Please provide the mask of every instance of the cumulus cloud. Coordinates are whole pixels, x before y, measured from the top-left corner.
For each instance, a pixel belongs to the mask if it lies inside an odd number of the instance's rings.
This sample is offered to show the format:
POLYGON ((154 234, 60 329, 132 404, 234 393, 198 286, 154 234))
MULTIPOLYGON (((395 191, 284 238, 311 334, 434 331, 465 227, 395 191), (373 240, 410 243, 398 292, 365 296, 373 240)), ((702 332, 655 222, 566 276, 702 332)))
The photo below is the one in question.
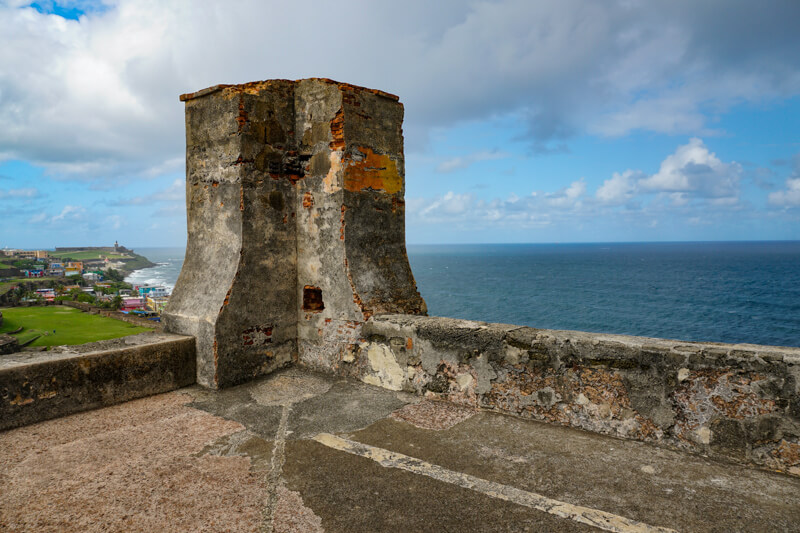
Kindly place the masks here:
POLYGON ((582 179, 574 182, 569 186, 553 192, 536 191, 522 196, 512 193, 507 198, 481 199, 469 194, 460 194, 450 191, 442 196, 431 198, 411 198, 407 204, 407 217, 410 224, 427 223, 445 223, 480 229, 512 225, 516 228, 542 228, 574 216, 583 217, 590 216, 594 211, 592 207, 583 205, 582 201, 586 196, 586 182, 582 179))
MULTIPOLYGON (((180 164, 183 147, 183 108, 176 95, 219 83, 237 83, 260 78, 326 76, 399 93, 406 105, 406 137, 410 148, 418 147, 430 129, 514 112, 528 121, 527 137, 536 152, 566 150, 569 136, 586 132, 619 136, 637 130, 704 136, 710 131, 706 110, 713 103, 715 113, 739 102, 758 102, 800 93, 800 45, 795 26, 800 16, 800 2, 779 2, 767 9, 750 2, 667 0, 660 2, 531 2, 527 0, 428 1, 410 0, 401 4, 353 0, 346 15, 331 26, 331 11, 322 5, 255 0, 220 2, 116 0, 75 20, 44 14, 16 0, 0 3, 0 158, 22 159, 46 166, 54 175, 113 183, 132 175, 148 177, 180 164), (358 51, 358 61, 350 54, 327 54, 331 48, 358 51), (302 21, 302 37, 297 34, 298 21, 302 21)), ((449 162, 452 169, 470 162, 464 160, 449 162)))
POLYGON ((674 153, 669 155, 663 160, 657 173, 649 176, 638 170, 627 170, 621 173, 615 173, 598 188, 595 196, 600 202, 611 205, 620 205, 645 194, 655 194, 673 206, 683 206, 694 200, 704 201, 712 205, 735 205, 738 201, 741 177, 743 173, 742 166, 735 162, 724 162, 708 149, 701 139, 692 137, 687 144, 678 146, 674 153))
POLYGON ((626 202, 632 198, 636 192, 638 187, 638 182, 642 180, 644 175, 641 171, 635 171, 630 169, 620 173, 613 173, 612 178, 605 181, 598 189, 595 196, 602 202, 610 204, 617 204, 626 202))
POLYGON ((796 178, 791 178, 786 180, 785 189, 771 193, 770 192, 768 200, 772 204, 777 206, 800 207, 800 177, 796 178))
POLYGON ((468 194, 458 194, 450 191, 443 196, 435 199, 427 205, 420 211, 420 215, 423 217, 436 213, 436 214, 455 215, 466 213, 472 205, 474 199, 472 195, 468 194))
POLYGON ((768 201, 771 205, 783 207, 800 207, 800 153, 797 153, 792 160, 792 174, 786 179, 784 189, 770 193, 768 197, 768 201))
MULTIPOLYGON (((748 206, 739 201, 741 166, 736 163, 721 161, 700 139, 693 138, 663 158, 658 171, 652 175, 630 169, 615 173, 592 192, 584 178, 572 181, 570 185, 554 191, 533 191, 527 194, 510 193, 504 198, 488 198, 451 191, 435 198, 410 198, 407 204, 408 225, 431 224, 447 224, 462 230, 482 230, 488 228, 503 228, 524 229, 577 227, 592 220, 628 227, 659 228, 661 221, 669 220, 694 227, 703 227, 732 216, 747 216, 748 206)), ((787 190, 774 193, 769 197, 775 205, 800 205, 800 172, 787 182, 787 190)), ((800 155, 797 159, 800 169, 800 155)))
POLYGON ((554 193, 547 194, 547 203, 552 206, 557 207, 566 207, 579 206, 581 198, 582 198, 586 191, 586 185, 585 181, 582 177, 580 180, 572 182, 569 186, 562 189, 554 193))
POLYGON ((690 192, 714 198, 729 197, 736 195, 742 171, 741 165, 737 163, 723 163, 714 153, 710 152, 701 139, 693 138, 685 145, 679 146, 675 153, 670 155, 662 162, 658 173, 638 182, 643 189, 654 191, 677 192, 690 192))

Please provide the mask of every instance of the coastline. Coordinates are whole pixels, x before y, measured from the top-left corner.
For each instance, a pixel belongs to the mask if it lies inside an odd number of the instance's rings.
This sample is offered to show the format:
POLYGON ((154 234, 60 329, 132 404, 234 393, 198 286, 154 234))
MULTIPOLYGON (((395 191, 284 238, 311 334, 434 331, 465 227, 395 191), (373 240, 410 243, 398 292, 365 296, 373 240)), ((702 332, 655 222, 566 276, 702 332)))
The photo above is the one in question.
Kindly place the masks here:
POLYGON ((140 249, 142 256, 147 255, 148 265, 133 269, 125 274, 125 282, 133 284, 144 284, 163 285, 171 291, 173 289, 181 268, 185 252, 183 247, 154 247, 140 249))
POLYGON ((152 262, 145 256, 133 253, 133 259, 124 262, 125 267, 118 269, 126 278, 136 271, 157 266, 157 264, 152 262))

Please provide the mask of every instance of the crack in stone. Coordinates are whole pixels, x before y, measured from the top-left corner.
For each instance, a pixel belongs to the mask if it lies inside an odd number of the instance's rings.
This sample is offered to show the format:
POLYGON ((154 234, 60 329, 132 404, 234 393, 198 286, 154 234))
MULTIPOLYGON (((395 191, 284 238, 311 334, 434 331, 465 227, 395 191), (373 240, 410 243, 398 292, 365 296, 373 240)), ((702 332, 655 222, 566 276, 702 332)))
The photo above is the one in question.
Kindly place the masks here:
POLYGON ((282 470, 285 459, 285 443, 287 432, 289 414, 292 408, 291 404, 284 404, 282 410, 280 422, 276 433, 271 461, 271 467, 267 477, 267 496, 265 504, 263 516, 264 516, 261 531, 263 533, 273 533, 274 529, 274 518, 278 500, 278 493, 279 487, 283 485, 282 474, 282 470))

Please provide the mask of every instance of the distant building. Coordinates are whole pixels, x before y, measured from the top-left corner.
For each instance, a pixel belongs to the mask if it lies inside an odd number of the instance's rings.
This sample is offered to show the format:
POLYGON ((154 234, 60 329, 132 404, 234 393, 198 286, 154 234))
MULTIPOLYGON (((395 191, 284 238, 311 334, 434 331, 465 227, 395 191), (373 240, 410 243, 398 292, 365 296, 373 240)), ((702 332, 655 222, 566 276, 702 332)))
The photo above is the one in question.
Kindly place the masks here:
POLYGON ((140 297, 123 297, 120 309, 122 311, 126 311, 141 310, 145 308, 145 303, 144 298, 140 297))
POLYGON ((55 301, 55 290, 51 288, 46 288, 44 289, 37 289, 36 292, 37 295, 43 298, 47 301, 55 301))
POLYGON ((65 269, 65 276, 81 275, 83 272, 83 262, 67 262, 65 269))
POLYGON ((138 290, 140 296, 165 297, 169 296, 169 292, 166 287, 160 286, 143 285, 141 286, 134 287, 134 289, 138 290))
POLYGON ((93 282, 100 281, 104 280, 103 279, 103 275, 96 272, 87 272, 82 275, 82 276, 85 280, 93 282))
POLYGON ((65 272, 63 264, 59 262, 51 262, 46 270, 46 274, 49 276, 53 276, 57 277, 64 276, 65 272))
POLYGON ((153 311, 158 313, 162 313, 166 306, 169 298, 163 297, 152 296, 148 295, 145 301, 147 310, 153 311))
POLYGON ((23 270, 24 274, 26 278, 39 278, 44 277, 44 271, 42 270, 23 270))
POLYGON ((29 251, 23 250, 17 250, 15 255, 23 258, 44 259, 48 258, 48 251, 44 250, 29 251))

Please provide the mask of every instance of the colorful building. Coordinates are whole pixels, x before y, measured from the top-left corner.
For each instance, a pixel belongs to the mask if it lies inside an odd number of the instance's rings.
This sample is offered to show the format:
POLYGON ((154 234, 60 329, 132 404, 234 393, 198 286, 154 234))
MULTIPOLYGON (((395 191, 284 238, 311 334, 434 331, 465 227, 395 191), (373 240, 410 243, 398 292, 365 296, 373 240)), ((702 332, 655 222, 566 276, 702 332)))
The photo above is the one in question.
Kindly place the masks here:
POLYGON ((83 262, 67 262, 65 269, 65 276, 80 275, 83 273, 83 262))
POLYGON ((55 301, 55 290, 51 288, 45 288, 43 289, 37 289, 36 294, 41 297, 46 301, 55 301))
POLYGON ((169 298, 163 297, 152 296, 148 295, 145 300, 146 304, 146 309, 160 314, 165 308, 169 298))
POLYGON ((134 287, 135 290, 138 290, 140 296, 144 297, 146 296, 159 297, 161 298, 169 296, 169 292, 166 287, 160 286, 143 285, 134 287))
POLYGON ((123 297, 120 309, 122 311, 126 311, 141 310, 145 309, 145 302, 144 298, 140 297, 123 297))

